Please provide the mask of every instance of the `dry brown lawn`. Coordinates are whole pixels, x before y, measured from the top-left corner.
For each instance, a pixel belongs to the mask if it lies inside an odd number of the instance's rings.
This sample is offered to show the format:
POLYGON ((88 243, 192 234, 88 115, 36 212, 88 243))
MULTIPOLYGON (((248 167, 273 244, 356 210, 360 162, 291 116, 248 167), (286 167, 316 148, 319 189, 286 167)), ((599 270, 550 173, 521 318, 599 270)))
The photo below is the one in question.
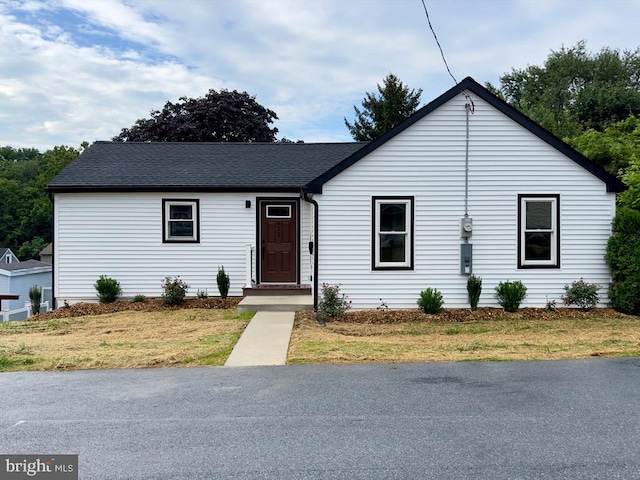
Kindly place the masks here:
POLYGON ((399 312, 349 312, 339 321, 327 322, 326 326, 320 326, 309 313, 298 312, 289 350, 288 362, 294 364, 319 363, 418 362, 453 361, 500 361, 581 358, 597 356, 640 356, 640 318, 620 314, 607 309, 599 309, 588 312, 572 309, 561 309, 552 313, 539 309, 526 309, 513 315, 498 309, 480 309, 476 312, 461 310, 446 310, 440 315, 426 315, 416 310, 399 312))
MULTIPOLYGON (((160 309, 148 308, 149 311, 117 311, 113 313, 67 317, 61 312, 38 316, 33 320, 0 323, 0 371, 25 370, 90 369, 108 369, 205 365, 223 365, 252 315, 236 315, 235 310, 213 309, 160 309)), ((102 307, 89 304, 84 311, 102 307)), ((76 311, 83 306, 74 306, 76 311)))
MULTIPOLYGON (((597 309, 589 312, 564 308, 552 313, 541 309, 524 309, 515 314, 488 308, 472 312, 467 309, 448 309, 437 315, 426 315, 417 310, 347 312, 341 319, 319 326, 311 312, 298 312, 288 352, 288 364, 327 363, 411 362, 491 360, 496 361, 579 358, 598 356, 640 356, 640 317, 627 316, 607 309, 597 309)), ((190 299, 180 307, 167 307, 154 299, 143 303, 117 302, 108 305, 79 304, 34 317, 28 321, 0 323, 0 371, 75 369, 106 369, 211 365, 223 365, 252 315, 237 315, 234 307, 239 299, 190 299)))

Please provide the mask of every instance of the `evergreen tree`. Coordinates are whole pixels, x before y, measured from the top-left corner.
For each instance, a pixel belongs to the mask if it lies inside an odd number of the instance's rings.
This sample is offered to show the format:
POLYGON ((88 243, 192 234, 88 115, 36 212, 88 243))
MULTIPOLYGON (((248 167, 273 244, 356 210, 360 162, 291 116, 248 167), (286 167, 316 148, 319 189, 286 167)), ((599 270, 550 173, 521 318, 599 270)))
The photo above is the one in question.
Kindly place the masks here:
POLYGON ((356 117, 352 125, 345 117, 345 123, 355 141, 367 141, 376 139, 402 122, 415 113, 419 104, 422 89, 411 90, 400 81, 395 75, 390 73, 383 81, 383 86, 377 85, 378 94, 367 92, 362 102, 362 109, 354 106, 356 117))

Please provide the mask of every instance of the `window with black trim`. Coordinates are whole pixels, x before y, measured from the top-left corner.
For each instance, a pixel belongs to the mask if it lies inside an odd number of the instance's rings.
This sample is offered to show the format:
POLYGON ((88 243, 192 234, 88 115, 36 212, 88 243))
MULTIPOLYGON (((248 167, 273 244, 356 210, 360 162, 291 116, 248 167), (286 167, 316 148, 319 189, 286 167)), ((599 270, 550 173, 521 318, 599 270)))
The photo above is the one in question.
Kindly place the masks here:
POLYGON ((414 197, 373 197, 372 201, 373 219, 373 240, 372 265, 373 269, 413 269, 413 233, 414 197))
POLYGON ((559 195, 518 195, 519 206, 518 215, 519 230, 518 235, 518 248, 519 268, 558 268, 560 264, 560 241, 559 220, 560 212, 559 195))
POLYGON ((174 199, 163 199, 163 242, 199 242, 199 200, 174 199))

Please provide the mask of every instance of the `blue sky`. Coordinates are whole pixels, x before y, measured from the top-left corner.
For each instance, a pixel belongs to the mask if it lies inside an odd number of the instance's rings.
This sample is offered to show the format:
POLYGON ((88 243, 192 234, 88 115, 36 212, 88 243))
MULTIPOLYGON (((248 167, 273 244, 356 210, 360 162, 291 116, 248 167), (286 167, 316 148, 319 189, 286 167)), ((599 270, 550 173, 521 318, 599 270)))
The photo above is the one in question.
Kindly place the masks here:
MULTIPOLYGON (((351 140, 342 118, 353 120, 353 107, 391 71, 412 88, 423 88, 422 103, 427 103, 453 86, 428 25, 421 0, 0 0, 0 146, 51 148, 56 145, 79 146, 82 141, 107 140, 169 101, 177 101, 180 96, 199 97, 212 88, 245 91, 278 114, 279 137, 314 142, 351 140)), ((471 76, 480 83, 498 83, 501 74, 530 65, 542 65, 550 52, 586 39, 588 49, 594 53, 606 46, 622 50, 634 50, 640 46, 637 23, 640 18, 640 0, 425 0, 432 23, 456 80, 471 76)))

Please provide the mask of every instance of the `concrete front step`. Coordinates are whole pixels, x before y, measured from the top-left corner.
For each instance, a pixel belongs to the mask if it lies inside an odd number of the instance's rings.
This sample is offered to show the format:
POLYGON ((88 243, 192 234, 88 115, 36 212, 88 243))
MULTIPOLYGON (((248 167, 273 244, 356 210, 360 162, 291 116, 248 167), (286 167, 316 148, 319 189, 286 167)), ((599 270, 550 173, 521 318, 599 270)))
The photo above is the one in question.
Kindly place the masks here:
POLYGON ((237 311, 241 312, 252 311, 287 312, 294 312, 300 310, 313 310, 313 297, 310 295, 290 295, 284 296, 248 296, 241 300, 237 307, 237 311))
POLYGON ((311 285, 301 284, 264 284, 256 285, 254 284, 250 287, 243 287, 243 296, 274 296, 311 295, 311 285))

